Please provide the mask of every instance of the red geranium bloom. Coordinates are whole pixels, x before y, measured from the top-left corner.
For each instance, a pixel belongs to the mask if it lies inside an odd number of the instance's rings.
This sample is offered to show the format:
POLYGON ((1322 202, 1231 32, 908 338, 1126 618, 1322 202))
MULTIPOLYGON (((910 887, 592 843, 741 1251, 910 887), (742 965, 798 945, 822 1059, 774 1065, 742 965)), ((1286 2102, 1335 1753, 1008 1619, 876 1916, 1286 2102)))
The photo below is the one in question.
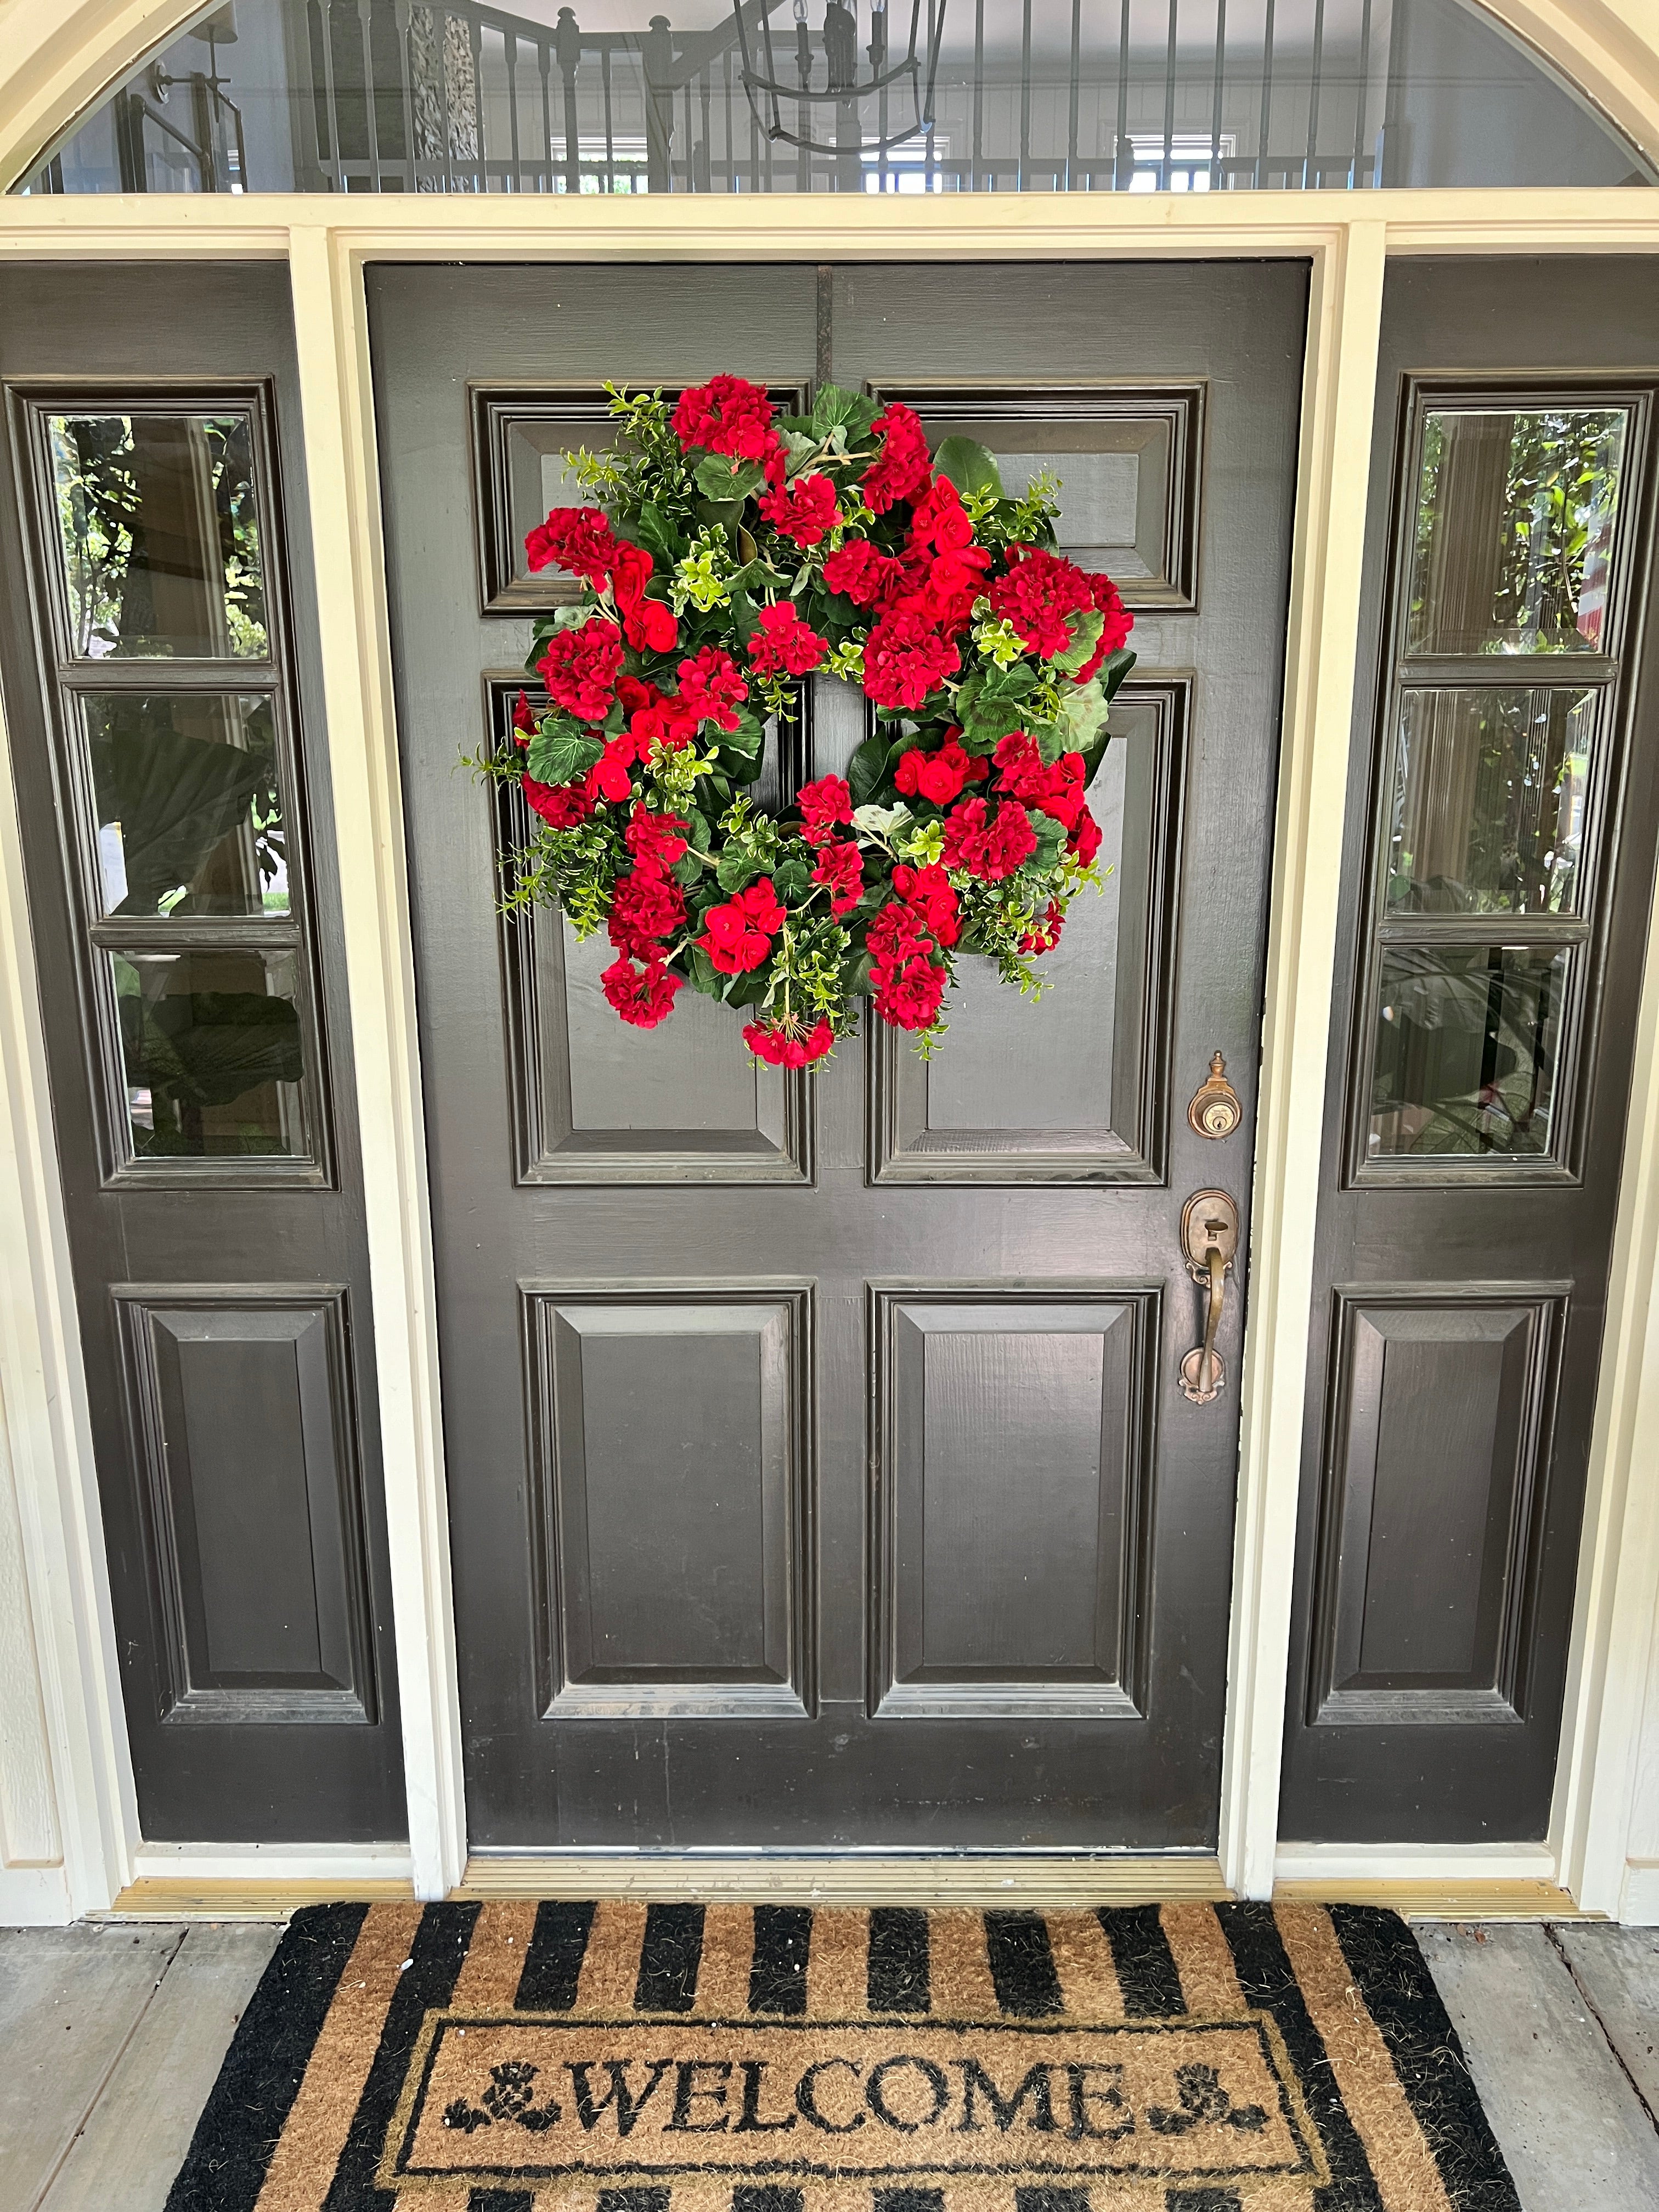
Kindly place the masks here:
POLYGON ((793 600, 786 600, 762 608, 747 649, 751 668, 763 678, 781 672, 800 677, 818 668, 829 649, 827 641, 811 629, 800 616, 793 600))
POLYGON ((913 746, 901 756, 894 775, 897 790, 906 796, 918 796, 937 806, 945 807, 958 797, 968 782, 982 780, 988 771, 982 757, 969 755, 954 735, 935 750, 930 751, 913 746))
POLYGON ((625 834, 625 842, 639 864, 666 868, 683 855, 687 848, 687 822, 671 812, 653 812, 641 802, 635 802, 625 834))
POLYGON ((648 962, 662 958, 659 940, 678 931, 687 917, 684 899, 679 885, 659 866, 647 861, 617 881, 607 926, 611 942, 619 952, 636 954, 648 962))
POLYGON ((1092 863, 1099 851, 1103 840, 1100 828, 1085 804, 1082 808, 1067 842, 1067 849, 1085 867, 1092 863))
POLYGON ((603 586, 617 545, 607 518, 596 508, 576 507, 553 508, 544 521, 528 532, 525 541, 527 565, 532 572, 553 565, 588 580, 596 588, 603 586))
POLYGON ((1051 900, 1042 921, 1021 937, 1020 951, 1030 955, 1040 955, 1052 950, 1060 939, 1065 919, 1064 911, 1056 901, 1051 900))
POLYGON ((623 633, 614 623, 596 617, 578 626, 565 627, 555 633, 537 667, 551 700, 584 721, 603 721, 613 700, 623 650, 623 633))
POLYGON ((1045 659, 1066 651, 1072 640, 1066 619, 1073 614, 1092 608, 1095 603, 1090 580, 1077 565, 1040 548, 1009 547, 1007 573, 990 585, 988 597, 994 616, 1009 622, 1028 647, 1045 659))
POLYGON ((773 1066, 796 1069, 809 1066, 826 1057, 834 1045, 834 1033, 829 1019, 821 1018, 805 1035, 797 1034, 798 1027, 754 1022, 744 1026, 744 1040, 756 1057, 773 1066))
POLYGON ((996 881, 1014 873, 1036 848, 1037 841, 1024 807, 1007 799, 998 804, 994 815, 987 800, 976 798, 962 800, 953 810, 945 824, 944 858, 946 867, 962 868, 985 879, 996 881))
POLYGON ((851 842, 833 842, 821 848, 811 881, 830 890, 831 913, 839 915, 856 905, 863 893, 862 855, 857 843, 851 842))
POLYGON ((843 594, 861 608, 870 608, 878 603, 894 582, 902 581, 902 567, 895 558, 884 553, 867 538, 853 538, 827 556, 823 568, 824 584, 830 591, 843 594))
POLYGON ((894 402, 872 423, 872 435, 880 442, 881 451, 866 472, 860 489, 871 512, 882 514, 899 501, 912 499, 927 487, 932 470, 925 434, 919 416, 908 406, 894 402))
POLYGON ((902 607, 883 617, 871 631, 865 652, 865 692, 878 707, 910 708, 920 705, 935 688, 956 672, 960 662, 955 647, 938 634, 922 614, 902 607))
POLYGON ((764 390, 743 379, 720 374, 703 386, 686 389, 675 407, 672 424, 684 450, 700 449, 743 460, 766 459, 779 444, 771 426, 775 410, 764 390))
POLYGON ((973 527, 955 484, 947 477, 937 476, 925 495, 915 507, 910 526, 911 542, 930 545, 940 554, 961 551, 973 544, 973 527))
POLYGON ((1080 684, 1090 680, 1109 655, 1123 647, 1133 626, 1133 617, 1124 606, 1116 586, 1107 574, 1097 571, 1088 575, 1093 605, 1103 614, 1104 622, 1101 638, 1094 654, 1075 679, 1080 684))
POLYGON ((726 903, 711 908, 704 916, 705 933, 698 941, 718 971, 728 974, 749 972, 763 964, 771 952, 771 939, 783 924, 786 910, 777 900, 771 879, 763 878, 726 903))
POLYGON ((526 775, 521 781, 526 800, 533 811, 557 830, 574 827, 593 811, 593 802, 583 783, 555 787, 542 783, 526 775))
POLYGON ((537 727, 537 718, 528 702, 526 694, 522 689, 519 694, 513 717, 512 725, 517 741, 521 744, 526 744, 530 736, 535 733, 537 727))
POLYGON ((914 1030, 928 1029, 936 1019, 946 979, 946 969, 933 962, 933 945, 913 907, 895 902, 885 906, 871 924, 866 937, 872 960, 871 980, 877 1013, 891 1025, 914 1030))
POLYGON ((892 870, 892 886, 898 899, 914 914, 941 947, 955 945, 959 934, 959 900, 942 866, 932 863, 918 869, 902 863, 892 870))
POLYGON ((625 956, 602 972, 600 981, 608 1002, 623 1022, 642 1028, 654 1028, 672 1011, 675 995, 685 980, 672 972, 659 960, 648 961, 643 970, 637 970, 625 956))
POLYGON ((760 513, 799 547, 810 548, 818 544, 842 519, 833 482, 820 471, 812 471, 789 482, 784 488, 763 496, 758 502, 760 513))
POLYGON ((999 741, 994 751, 1000 792, 1026 806, 1035 807, 1060 822, 1068 830, 1073 827, 1084 803, 1085 764, 1081 755, 1072 751, 1053 764, 1044 764, 1036 744, 1024 732, 1015 731, 999 741))
POLYGON ((680 681, 675 718, 697 725, 710 720, 722 731, 734 732, 738 725, 738 708, 747 696, 747 685, 731 657, 718 647, 704 646, 695 658, 680 661, 678 672, 680 681))
POLYGON ((672 609, 665 602, 647 597, 647 586, 653 572, 653 556, 643 548, 626 542, 618 546, 611 574, 612 589, 628 643, 637 651, 671 652, 678 641, 678 625, 672 609))
POLYGON ((830 774, 801 787, 796 800, 801 816, 803 834, 809 842, 817 845, 832 836, 836 823, 850 824, 853 819, 850 787, 843 778, 830 774))

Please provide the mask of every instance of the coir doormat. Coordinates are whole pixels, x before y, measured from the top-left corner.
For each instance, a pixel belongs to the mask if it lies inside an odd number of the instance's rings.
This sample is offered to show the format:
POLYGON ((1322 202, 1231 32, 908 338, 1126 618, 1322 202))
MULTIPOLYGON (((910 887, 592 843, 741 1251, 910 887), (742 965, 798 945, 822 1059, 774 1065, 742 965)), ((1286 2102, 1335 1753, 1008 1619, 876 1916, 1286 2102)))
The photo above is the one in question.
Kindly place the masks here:
POLYGON ((1198 1904, 1064 1911, 815 1908, 562 1902, 323 1906, 295 1916, 242 2020, 169 2201, 169 2212, 1520 2212, 1517 2199, 1414 1938, 1395 1914, 1358 1908, 1198 1904))

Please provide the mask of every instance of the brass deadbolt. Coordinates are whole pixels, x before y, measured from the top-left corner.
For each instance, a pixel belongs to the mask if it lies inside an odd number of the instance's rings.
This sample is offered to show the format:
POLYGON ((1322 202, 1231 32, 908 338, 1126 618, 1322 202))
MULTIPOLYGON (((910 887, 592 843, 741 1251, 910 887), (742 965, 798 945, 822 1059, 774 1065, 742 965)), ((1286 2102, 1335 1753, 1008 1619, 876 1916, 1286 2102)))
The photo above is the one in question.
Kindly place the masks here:
POLYGON ((1242 1121, 1242 1106, 1237 1092, 1225 1078, 1225 1058, 1218 1050, 1212 1057, 1209 1077, 1194 1095, 1188 1109, 1188 1122, 1197 1134, 1218 1141, 1233 1134, 1242 1121))

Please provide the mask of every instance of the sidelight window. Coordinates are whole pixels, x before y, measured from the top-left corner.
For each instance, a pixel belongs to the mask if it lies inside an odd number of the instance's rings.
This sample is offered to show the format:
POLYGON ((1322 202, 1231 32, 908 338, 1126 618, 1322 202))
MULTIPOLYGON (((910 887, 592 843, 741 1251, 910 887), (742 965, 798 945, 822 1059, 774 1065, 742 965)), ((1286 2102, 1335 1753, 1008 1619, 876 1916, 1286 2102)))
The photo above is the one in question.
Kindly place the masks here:
POLYGON ((319 1065, 292 723, 293 692, 283 631, 265 394, 258 389, 193 406, 167 396, 23 402, 33 451, 40 578, 56 680, 60 809, 84 953, 106 1176, 115 1180, 319 1181, 325 1174, 319 1065))
POLYGON ((1362 1106, 1350 1168, 1358 1181, 1462 1181, 1471 1168, 1557 1179, 1574 1172, 1576 1073, 1594 999, 1606 902, 1601 861, 1613 810, 1624 710, 1623 671, 1633 514, 1650 400, 1645 393, 1419 392, 1413 400, 1397 528, 1395 601, 1377 760, 1373 922, 1356 1072, 1362 1106))

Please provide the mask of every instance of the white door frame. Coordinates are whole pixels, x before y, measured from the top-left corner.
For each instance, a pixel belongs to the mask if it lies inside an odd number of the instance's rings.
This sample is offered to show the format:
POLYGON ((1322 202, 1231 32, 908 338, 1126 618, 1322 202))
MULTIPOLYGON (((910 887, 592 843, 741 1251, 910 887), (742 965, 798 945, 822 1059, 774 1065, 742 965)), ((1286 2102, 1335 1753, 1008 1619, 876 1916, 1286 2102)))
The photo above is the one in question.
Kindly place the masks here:
MULTIPOLYGON (((1323 192, 1161 198, 1110 195, 900 199, 290 198, 0 200, 0 253, 26 258, 285 258, 292 281, 353 1024, 411 1835, 407 1846, 161 1849, 142 1841, 123 1722, 10 777, 0 793, 0 1373, 41 1694, 29 1715, 0 1705, 0 1737, 38 1745, 61 1832, 60 1872, 39 1820, 16 1854, 1 1832, 0 1901, 35 1917, 102 1908, 136 1875, 204 1881, 410 1880, 427 1898, 460 1881, 466 1858, 419 1054, 368 350, 362 265, 370 259, 618 260, 1306 257, 1312 269, 1255 1188, 1219 1872, 1248 1895, 1267 1895, 1276 1875, 1341 1880, 1559 1879, 1588 1907, 1643 1909, 1641 1880, 1626 1881, 1630 1820, 1659 1599, 1659 1322, 1649 1312, 1659 1225, 1659 1125, 1631 1115, 1610 1286, 1560 1765, 1549 1845, 1285 1850, 1276 1828, 1334 936, 1340 925, 1338 852, 1352 728, 1358 608, 1382 289, 1387 258, 1416 253, 1659 252, 1656 196, 1633 191, 1323 192)), ((1634 1097, 1659 1081, 1659 933, 1650 939, 1634 1097)))

